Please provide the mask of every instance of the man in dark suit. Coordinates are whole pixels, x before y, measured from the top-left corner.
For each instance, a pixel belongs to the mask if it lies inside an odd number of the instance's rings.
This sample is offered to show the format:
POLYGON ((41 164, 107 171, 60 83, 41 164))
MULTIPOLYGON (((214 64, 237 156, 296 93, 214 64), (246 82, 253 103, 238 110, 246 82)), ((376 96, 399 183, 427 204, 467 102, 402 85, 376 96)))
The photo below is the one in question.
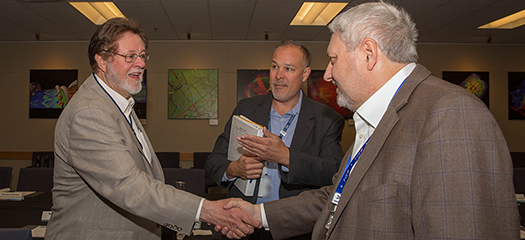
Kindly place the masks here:
POLYGON ((161 225, 178 232, 190 235, 195 222, 203 221, 215 224, 227 224, 235 228, 236 235, 240 237, 254 231, 252 226, 259 227, 256 221, 241 212, 228 212, 223 209, 224 201, 213 202, 165 184, 163 172, 152 145, 133 109, 134 99, 130 96, 140 91, 145 62, 149 59, 145 34, 137 22, 122 18, 113 18, 98 28, 90 42, 88 53, 93 73, 86 80, 64 110, 58 120, 55 131, 55 159, 52 215, 48 224, 45 238, 54 240, 67 239, 161 239, 161 225))
POLYGON ((334 110, 325 105, 309 99, 301 90, 301 84, 306 81, 311 71, 309 66, 311 57, 307 49, 302 45, 293 41, 286 41, 279 44, 273 51, 270 73, 271 94, 241 100, 231 115, 243 115, 255 122, 265 127, 264 132, 265 137, 261 137, 244 135, 237 139, 230 139, 231 117, 226 125, 224 131, 218 138, 212 153, 209 157, 206 164, 206 171, 221 187, 229 189, 228 196, 242 198, 253 203, 260 203, 296 195, 305 190, 314 189, 330 184, 333 174, 338 170, 343 153, 340 143, 344 122, 343 117, 334 110), (244 195, 233 183, 239 179, 257 179, 255 192, 252 197, 244 195), (234 161, 227 160, 229 141, 239 141, 246 151, 238 160, 234 161), (267 161, 267 166, 263 171, 263 161, 267 161), (263 194, 261 189, 270 190, 263 194))
MULTIPOLYGON (((338 103, 355 111, 356 140, 345 156, 338 173, 334 176, 333 185, 302 193, 295 197, 266 203, 262 206, 248 204, 244 202, 232 202, 226 207, 239 206, 263 221, 263 226, 268 227, 275 239, 283 239, 314 230, 312 239, 519 239, 519 221, 512 180, 512 163, 504 137, 494 117, 483 103, 473 94, 460 87, 432 76, 426 68, 418 64, 416 48, 417 32, 415 25, 405 11, 383 2, 361 4, 339 15, 328 27, 333 32, 327 52, 330 59, 325 75, 325 80, 338 84, 338 103)), ((222 232, 229 234, 224 227, 222 232)))

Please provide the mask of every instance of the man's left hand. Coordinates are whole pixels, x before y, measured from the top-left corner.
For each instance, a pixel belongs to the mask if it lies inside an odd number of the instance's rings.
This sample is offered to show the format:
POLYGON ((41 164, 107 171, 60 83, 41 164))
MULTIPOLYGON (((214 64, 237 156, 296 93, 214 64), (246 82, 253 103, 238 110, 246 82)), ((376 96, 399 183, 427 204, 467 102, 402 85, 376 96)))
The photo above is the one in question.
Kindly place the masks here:
POLYGON ((243 135, 237 138, 239 142, 243 147, 244 150, 257 156, 264 160, 281 164, 289 168, 289 150, 286 146, 278 136, 272 133, 264 126, 263 130, 265 137, 261 137, 250 135, 243 135))

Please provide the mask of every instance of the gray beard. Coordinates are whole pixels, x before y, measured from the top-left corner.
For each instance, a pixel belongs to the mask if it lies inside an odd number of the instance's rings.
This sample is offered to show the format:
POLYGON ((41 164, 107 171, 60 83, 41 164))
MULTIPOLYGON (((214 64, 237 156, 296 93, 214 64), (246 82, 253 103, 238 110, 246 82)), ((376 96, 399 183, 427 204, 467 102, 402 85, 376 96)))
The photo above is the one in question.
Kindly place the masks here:
POLYGON ((355 103, 349 99, 347 97, 344 93, 339 92, 337 95, 337 104, 341 107, 343 107, 349 109, 354 112, 355 112, 356 109, 354 109, 355 103))
POLYGON ((142 82, 143 80, 141 76, 140 82, 137 87, 134 87, 129 84, 128 85, 127 76, 126 79, 120 79, 118 78, 116 73, 113 68, 108 65, 108 71, 107 75, 108 80, 112 81, 120 88, 126 91, 131 95, 132 95, 136 94, 140 92, 142 88, 142 82))

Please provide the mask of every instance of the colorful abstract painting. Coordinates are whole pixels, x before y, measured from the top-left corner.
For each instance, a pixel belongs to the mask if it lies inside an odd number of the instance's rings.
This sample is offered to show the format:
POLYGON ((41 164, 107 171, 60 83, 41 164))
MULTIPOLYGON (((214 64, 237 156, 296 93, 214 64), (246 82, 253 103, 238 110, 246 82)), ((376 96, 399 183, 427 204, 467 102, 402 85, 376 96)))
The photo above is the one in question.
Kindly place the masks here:
POLYGON ((323 103, 331 107, 342 115, 346 119, 351 119, 353 114, 351 110, 341 107, 337 103, 337 93, 336 91, 337 87, 331 82, 324 81, 323 77, 325 70, 312 70, 312 71, 307 81, 307 95, 312 99, 321 103, 323 103))
POLYGON ((473 72, 451 71, 443 71, 442 76, 443 79, 450 82, 461 86, 469 91, 475 95, 484 102, 487 107, 489 107, 489 72, 473 72))
POLYGON ((509 102, 509 120, 525 120, 525 72, 508 72, 508 80, 509 102))
POLYGON ((62 110, 77 91, 78 89, 78 70, 30 70, 29 97, 29 118, 58 118, 62 110))
POLYGON ((218 118, 218 69, 170 69, 168 72, 168 119, 214 119, 218 118))
POLYGON ((245 98, 249 98, 255 96, 268 94, 270 90, 269 75, 269 70, 248 70, 239 69, 237 72, 237 102, 245 98))

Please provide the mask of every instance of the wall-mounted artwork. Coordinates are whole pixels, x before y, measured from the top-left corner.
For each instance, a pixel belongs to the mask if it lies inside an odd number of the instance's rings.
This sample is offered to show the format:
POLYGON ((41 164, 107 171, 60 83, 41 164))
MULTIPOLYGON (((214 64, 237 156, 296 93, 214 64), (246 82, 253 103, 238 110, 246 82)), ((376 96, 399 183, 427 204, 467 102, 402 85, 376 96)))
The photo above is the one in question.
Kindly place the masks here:
POLYGON ((139 119, 147 119, 147 103, 146 105, 147 99, 147 69, 145 69, 143 75, 143 77, 142 88, 140 92, 131 96, 134 98, 135 102, 134 108, 135 112, 139 119))
POLYGON ((270 90, 269 75, 269 69, 263 70, 250 70, 238 69, 237 72, 237 102, 245 98, 249 98, 255 96, 268 94, 270 90))
POLYGON ((342 115, 346 119, 351 119, 353 114, 351 110, 341 107, 337 103, 337 95, 336 91, 337 87, 331 82, 324 81, 323 77, 325 70, 312 70, 310 75, 307 81, 307 95, 312 99, 321 103, 323 103, 331 107, 342 115))
POLYGON ((451 71, 442 71, 442 77, 443 79, 452 83, 457 84, 463 87, 474 94, 479 98, 485 103, 488 108, 489 106, 489 72, 473 72, 451 71))
POLYGON ((508 80, 509 102, 509 120, 525 120, 525 72, 508 72, 508 80))
POLYGON ((168 119, 218 119, 218 69, 168 69, 168 119))
POLYGON ((66 106, 69 101, 78 90, 78 70, 74 69, 68 70, 30 70, 29 99, 29 118, 58 118, 62 111, 66 106))

